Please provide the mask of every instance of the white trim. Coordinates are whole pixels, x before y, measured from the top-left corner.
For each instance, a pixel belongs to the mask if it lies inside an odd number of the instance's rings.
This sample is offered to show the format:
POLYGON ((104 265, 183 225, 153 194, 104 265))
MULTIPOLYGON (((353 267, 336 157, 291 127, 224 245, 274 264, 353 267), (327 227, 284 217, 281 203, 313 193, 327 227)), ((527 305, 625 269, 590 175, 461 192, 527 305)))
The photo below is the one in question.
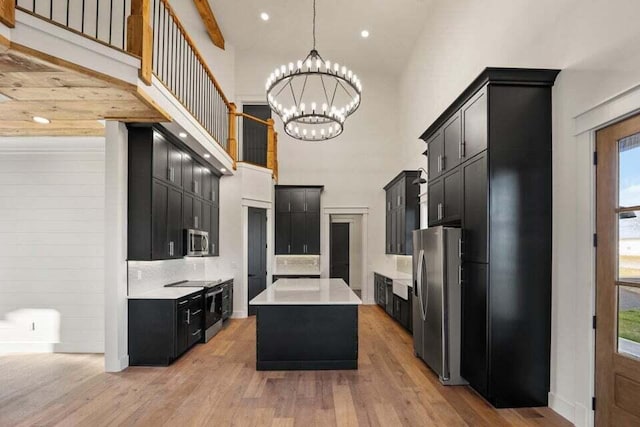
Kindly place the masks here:
POLYGON ((373 285, 372 281, 367 281, 369 265, 370 265, 368 246, 368 221, 369 207, 342 207, 334 206, 332 207, 322 207, 321 234, 321 248, 321 253, 328 255, 320 257, 320 263, 321 277, 329 277, 329 261, 330 241, 329 234, 331 219, 331 215, 362 215, 362 267, 361 290, 361 298, 364 304, 375 304, 374 298, 373 285), (328 231, 322 233, 323 229, 328 231))
POLYGON ((272 170, 266 167, 261 166, 250 163, 243 162, 239 160, 237 164, 238 168, 242 168, 251 169, 260 172, 271 174, 273 174, 272 170))
POLYGON ((574 135, 579 135, 583 133, 605 127, 613 123, 624 119, 640 111, 640 84, 632 87, 615 95, 574 117, 574 135))

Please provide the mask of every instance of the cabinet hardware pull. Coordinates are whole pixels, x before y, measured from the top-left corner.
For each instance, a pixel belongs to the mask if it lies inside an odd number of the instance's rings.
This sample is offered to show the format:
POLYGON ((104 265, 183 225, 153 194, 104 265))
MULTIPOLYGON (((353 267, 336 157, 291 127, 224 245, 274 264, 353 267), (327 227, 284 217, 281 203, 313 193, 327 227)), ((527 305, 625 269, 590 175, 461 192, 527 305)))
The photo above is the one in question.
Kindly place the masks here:
POLYGON ((461 159, 466 156, 465 155, 466 141, 462 140, 460 144, 459 153, 459 158, 461 159))
POLYGON ((438 203, 438 220, 441 220, 443 217, 443 207, 442 203, 438 203))
POLYGON ((443 160, 442 155, 438 155, 438 172, 442 172, 443 168, 443 160))
POLYGON ((200 334, 201 330, 202 329, 198 329, 197 331, 192 334, 192 336, 195 336, 200 334))
POLYGON ((195 316, 201 313, 202 311, 202 309, 199 309, 192 313, 193 316, 195 316))
POLYGON ((171 241, 169 243, 169 255, 172 256, 174 255, 174 243, 175 242, 171 241))
POLYGON ((459 265, 458 270, 458 275, 459 283, 461 286, 463 282, 462 275, 462 265, 459 265))
POLYGON ((292 203, 288 202, 288 211, 291 212, 291 204, 292 203))
POLYGON ((215 202, 216 201, 215 190, 212 190, 211 195, 212 202, 213 201, 215 202))
POLYGON ((195 296, 190 299, 195 300, 202 298, 201 297, 201 295, 196 295, 198 296, 195 296))
POLYGON ((188 300, 184 300, 184 301, 179 302, 178 305, 182 305, 187 303, 189 302, 188 300))
POLYGON ((290 253, 290 244, 288 244, 288 253, 290 253))
POLYGON ((459 239, 459 246, 458 244, 459 252, 459 257, 461 260, 463 255, 462 244, 462 239, 459 239))
POLYGON ((198 227, 198 216, 195 216, 194 219, 195 228, 197 229, 198 227))
POLYGON ((216 244, 214 243, 212 243, 212 253, 215 253, 216 244))
POLYGON ((401 204, 401 196, 397 196, 397 206, 400 206, 401 204))
POLYGON ((186 323, 189 324, 190 324, 190 310, 187 310, 186 312, 187 316, 186 323))

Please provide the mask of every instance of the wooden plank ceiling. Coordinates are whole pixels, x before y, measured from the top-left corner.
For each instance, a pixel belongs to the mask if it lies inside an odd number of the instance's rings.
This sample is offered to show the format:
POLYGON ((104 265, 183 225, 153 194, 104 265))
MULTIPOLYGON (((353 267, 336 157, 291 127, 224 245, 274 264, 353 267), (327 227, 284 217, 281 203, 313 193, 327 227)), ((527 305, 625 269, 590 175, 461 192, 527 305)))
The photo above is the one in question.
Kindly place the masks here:
POLYGON ((67 63, 62 64, 54 58, 46 58, 41 54, 16 46, 11 46, 7 49, 0 49, 0 136, 97 136, 104 135, 104 126, 99 120, 115 119, 126 122, 159 122, 166 121, 170 118, 158 107, 138 90, 137 86, 128 84, 67 63), (33 116, 40 116, 51 120, 50 124, 40 124, 33 121, 33 116))

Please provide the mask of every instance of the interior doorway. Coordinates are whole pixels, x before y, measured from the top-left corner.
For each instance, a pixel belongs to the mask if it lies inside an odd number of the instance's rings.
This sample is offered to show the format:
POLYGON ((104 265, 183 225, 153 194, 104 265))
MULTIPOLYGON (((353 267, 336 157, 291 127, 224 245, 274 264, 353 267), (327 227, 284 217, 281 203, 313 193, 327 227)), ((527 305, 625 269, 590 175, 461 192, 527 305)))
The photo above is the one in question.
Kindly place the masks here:
MULTIPOLYGON (((248 287, 248 298, 247 303, 261 292, 266 289, 267 277, 267 216, 266 209, 250 207, 248 209, 248 275, 247 279, 248 287)), ((248 315, 256 315, 256 307, 248 305, 248 315)))
POLYGON ((596 426, 623 425, 640 425, 640 333, 640 114, 597 132, 596 226, 597 232, 596 263, 596 409, 595 414, 596 426))
POLYGON ((330 278, 340 278, 344 280, 347 285, 350 285, 350 231, 351 223, 343 222, 331 222, 330 247, 330 278))

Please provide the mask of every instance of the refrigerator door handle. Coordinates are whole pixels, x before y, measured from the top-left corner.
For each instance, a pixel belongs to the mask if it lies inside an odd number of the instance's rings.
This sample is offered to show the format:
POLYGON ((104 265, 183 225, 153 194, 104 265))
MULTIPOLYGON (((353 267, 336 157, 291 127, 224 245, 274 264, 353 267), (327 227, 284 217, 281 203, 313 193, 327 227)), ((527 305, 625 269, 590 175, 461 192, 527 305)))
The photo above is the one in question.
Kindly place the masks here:
POLYGON ((417 285, 419 304, 423 321, 426 321, 426 309, 425 305, 426 305, 423 301, 422 293, 425 292, 424 286, 423 267, 425 260, 424 254, 424 250, 421 249, 418 256, 417 281, 417 285))

